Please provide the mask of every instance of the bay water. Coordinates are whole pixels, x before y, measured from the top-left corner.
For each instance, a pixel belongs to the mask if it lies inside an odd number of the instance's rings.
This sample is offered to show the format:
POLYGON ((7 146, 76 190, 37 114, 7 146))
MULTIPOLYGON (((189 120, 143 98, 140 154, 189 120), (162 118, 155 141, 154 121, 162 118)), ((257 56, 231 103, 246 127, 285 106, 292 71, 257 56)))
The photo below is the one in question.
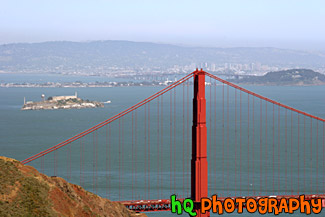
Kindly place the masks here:
MULTIPOLYGON (((162 89, 164 87, 114 87, 112 88, 0 88, 0 155, 22 160, 33 155, 77 134, 122 111, 162 89), (65 95, 72 95, 78 91, 78 96, 84 99, 94 100, 104 102, 110 100, 111 104, 105 104, 105 108, 88 109, 21 111, 24 97, 29 101, 41 101, 41 93, 46 96, 65 95)), ((250 90, 295 108, 325 119, 325 86, 245 86, 250 90)), ((182 100, 183 90, 181 86, 176 92, 176 107, 171 110, 176 109, 177 125, 181 127, 183 109, 182 100)), ((92 181, 93 177, 91 161, 83 173, 84 180, 83 185, 88 191, 93 191, 92 181)), ((112 173, 116 175, 111 185, 116 188, 109 199, 118 200, 117 180, 118 168, 115 164, 112 173)), ((70 181, 79 185, 80 172, 78 166, 72 166, 70 181)), ((167 182, 174 172, 168 168, 169 163, 165 161, 162 175, 167 178, 160 179, 167 182)), ((144 128, 144 110, 137 112, 139 131, 144 128)), ((0 76, 0 80, 6 82, 12 81, 19 82, 27 79, 22 76, 15 78, 8 76, 4 77, 0 76)), ((106 196, 104 179, 99 181, 97 193, 102 196, 106 196)), ((152 103, 151 109, 152 115, 152 125, 156 125, 158 120, 154 114, 156 110, 156 104, 152 103)), ((140 141, 138 145, 139 159, 138 166, 140 171, 142 166, 141 161, 141 152, 144 148, 140 141)), ((148 216, 169 216, 176 215, 169 212, 149 213, 148 216)), ((138 174, 139 187, 137 191, 145 190, 145 186, 141 178, 143 171, 138 174)), ((168 113, 170 94, 164 97, 164 112, 168 113)), ((168 130, 168 120, 164 120, 164 128, 166 135, 165 141, 170 141, 168 130)), ((62 177, 66 170, 66 159, 62 164, 58 163, 58 171, 62 171, 62 177)), ((123 180, 125 186, 131 186, 131 177, 126 175, 123 180)), ((34 76, 29 80, 56 81, 47 78, 34 76)), ((181 160, 183 149, 177 147, 175 155, 181 160)), ((176 188, 181 191, 183 187, 182 178, 180 176, 176 188)), ((42 168, 47 175, 53 175, 53 168, 42 168)), ((130 140, 131 132, 130 128, 124 135, 126 141, 130 140)), ((168 146, 162 150, 164 156, 168 159, 169 151, 168 146)), ((168 185, 160 193, 167 197, 169 193, 168 185)), ((185 87, 185 96, 188 88, 190 93, 188 98, 192 98, 192 86, 185 87)), ((125 171, 131 171, 131 162, 124 164, 125 171)), ((175 129, 177 136, 182 137, 182 127, 175 129)), ((79 155, 70 158, 79 166, 79 155)), ((131 120, 130 116, 124 119, 126 129, 131 120)), ((42 170, 40 162, 33 164, 40 172, 42 170)), ((245 214, 235 216, 257 216, 260 214, 245 214)), ((181 144, 184 139, 176 137, 176 142, 181 144)), ((306 214, 295 213, 289 216, 301 216, 306 214)), ((152 139, 158 134, 152 129, 152 139)), ((125 152, 124 160, 132 156, 125 152)), ((99 167, 99 177, 105 177, 99 167)), ((177 170, 182 171, 182 165, 177 165, 177 170)), ((150 183, 157 183, 157 179, 152 178, 150 183)), ((225 178, 217 175, 218 182, 225 178)), ((209 110, 209 96, 207 95, 207 106, 209 110)), ((93 155, 92 148, 86 154, 93 155)), ((216 168, 221 169, 220 161, 216 168)), ((221 92, 221 87, 217 87, 217 91, 221 92)), ((103 151, 99 145, 99 154, 103 151)), ((150 170, 155 171, 154 164, 150 170)), ((158 156, 153 154, 152 160, 158 156)), ((113 162, 118 160, 115 155, 113 162)), ((191 107, 188 111, 191 117, 191 107)), ((70 148, 74 151, 73 143, 70 148)), ((218 188, 223 189, 222 183, 218 188)), ((117 124, 111 128, 118 128, 117 124)), ((126 149, 129 143, 125 142, 126 149)), ((219 122, 221 117, 216 117, 219 122)), ((115 144, 119 144, 116 138, 115 144)), ((116 153, 119 147, 115 147, 116 153)), ((209 92, 209 87, 207 87, 207 93, 209 92)), ((218 154, 222 152, 219 148, 218 154)), ((156 148, 151 150, 157 152, 156 148)), ((185 106, 189 105, 185 101, 185 106)), ((88 145, 92 147, 92 142, 88 145)), ((79 147, 79 143, 74 146, 79 147)), ((270 168, 270 178, 272 176, 270 168)), ((215 179, 211 177, 211 182, 215 179)))

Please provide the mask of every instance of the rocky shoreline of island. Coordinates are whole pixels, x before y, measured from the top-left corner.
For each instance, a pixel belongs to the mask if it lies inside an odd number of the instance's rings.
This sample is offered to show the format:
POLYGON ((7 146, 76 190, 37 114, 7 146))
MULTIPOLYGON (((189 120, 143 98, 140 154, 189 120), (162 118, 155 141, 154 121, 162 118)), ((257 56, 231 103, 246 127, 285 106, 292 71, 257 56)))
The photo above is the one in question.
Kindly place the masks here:
POLYGON ((95 101, 85 100, 79 98, 75 95, 76 96, 60 96, 50 97, 46 100, 35 102, 30 101, 24 102, 24 104, 21 109, 22 110, 47 110, 68 109, 74 109, 91 108, 104 107, 104 103, 95 101))

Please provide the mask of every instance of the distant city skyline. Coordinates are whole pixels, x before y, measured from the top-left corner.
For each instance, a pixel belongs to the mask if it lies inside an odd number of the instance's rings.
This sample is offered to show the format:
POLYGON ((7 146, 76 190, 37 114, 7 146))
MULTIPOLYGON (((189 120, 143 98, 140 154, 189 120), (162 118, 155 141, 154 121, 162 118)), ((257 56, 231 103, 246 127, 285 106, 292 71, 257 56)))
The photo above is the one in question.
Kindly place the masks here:
POLYGON ((321 0, 304 1, 292 0, 264 0, 249 0, 245 1, 239 0, 216 1, 210 0, 199 1, 189 0, 170 1, 172 0, 158 1, 141 0, 137 1, 126 0, 122 1, 101 0, 91 1, 64 1, 60 0, 54 1, 46 1, 36 0, 24 1, 20 0, 6 1, 1 0, 0 15, 0 44, 27 42, 62 41, 124 40, 154 42, 190 46, 223 47, 272 47, 311 50, 325 50, 325 30, 324 26, 325 18, 325 1, 321 0))

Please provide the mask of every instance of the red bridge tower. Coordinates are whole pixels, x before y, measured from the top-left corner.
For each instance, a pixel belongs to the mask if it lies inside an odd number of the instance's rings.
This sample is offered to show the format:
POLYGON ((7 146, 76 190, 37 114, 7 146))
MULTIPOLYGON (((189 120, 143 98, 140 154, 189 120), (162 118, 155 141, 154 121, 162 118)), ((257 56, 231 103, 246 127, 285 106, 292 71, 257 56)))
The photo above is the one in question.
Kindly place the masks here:
POLYGON ((191 171, 191 196, 194 201, 195 205, 195 209, 198 217, 206 217, 210 216, 209 211, 202 215, 200 208, 200 199, 208 197, 208 173, 207 150, 207 139, 206 116, 206 110, 205 87, 205 72, 201 69, 199 72, 198 68, 194 73, 194 88, 193 111, 192 141, 192 148, 191 171))

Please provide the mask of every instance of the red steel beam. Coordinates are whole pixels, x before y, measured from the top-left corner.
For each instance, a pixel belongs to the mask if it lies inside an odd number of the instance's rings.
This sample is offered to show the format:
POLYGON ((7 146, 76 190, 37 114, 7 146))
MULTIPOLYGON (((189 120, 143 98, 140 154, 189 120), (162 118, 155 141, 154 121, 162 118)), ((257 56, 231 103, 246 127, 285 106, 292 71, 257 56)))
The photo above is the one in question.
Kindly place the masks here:
POLYGON ((194 73, 194 88, 193 111, 192 141, 192 148, 191 171, 191 197, 194 202, 195 206, 194 211, 196 211, 199 217, 206 217, 210 216, 209 212, 202 214, 200 210, 201 208, 200 202, 202 198, 206 198, 208 195, 208 173, 207 150, 207 138, 206 115, 206 110, 205 87, 205 76, 206 72, 201 69, 200 71, 196 70, 194 73))

